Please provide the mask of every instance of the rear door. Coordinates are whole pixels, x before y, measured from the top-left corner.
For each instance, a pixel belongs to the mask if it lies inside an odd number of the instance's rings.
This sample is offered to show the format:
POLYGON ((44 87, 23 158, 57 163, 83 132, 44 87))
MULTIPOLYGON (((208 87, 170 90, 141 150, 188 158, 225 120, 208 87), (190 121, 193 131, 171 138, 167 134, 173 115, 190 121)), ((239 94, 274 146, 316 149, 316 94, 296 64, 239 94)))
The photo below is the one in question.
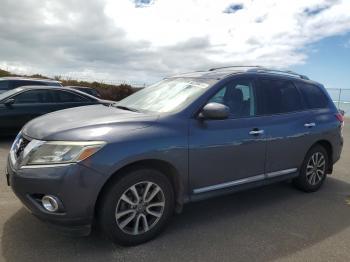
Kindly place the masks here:
POLYGON ((92 98, 78 94, 73 92, 60 89, 61 90, 54 90, 54 98, 56 105, 57 110, 69 108, 74 107, 84 106, 88 105, 97 104, 97 100, 93 100, 92 98))
MULTIPOLYGON (((305 125, 307 125, 311 132, 311 136, 309 140, 309 145, 311 146, 316 142, 322 140, 326 140, 332 144, 333 152, 340 151, 336 150, 342 147, 342 140, 341 128, 339 128, 339 121, 336 117, 337 112, 338 113, 337 109, 333 103, 323 87, 310 83, 303 81, 295 81, 296 86, 300 91, 302 95, 306 105, 309 109, 310 114, 305 125)), ((340 156, 338 155, 331 156, 336 160, 340 156)))
POLYGON ((305 126, 309 119, 311 113, 307 110, 300 93, 292 81, 281 78, 258 77, 259 91, 263 99, 263 110, 267 142, 266 159, 266 174, 268 178, 296 174, 303 161, 305 154, 308 149, 308 141, 311 133, 309 128, 305 126))

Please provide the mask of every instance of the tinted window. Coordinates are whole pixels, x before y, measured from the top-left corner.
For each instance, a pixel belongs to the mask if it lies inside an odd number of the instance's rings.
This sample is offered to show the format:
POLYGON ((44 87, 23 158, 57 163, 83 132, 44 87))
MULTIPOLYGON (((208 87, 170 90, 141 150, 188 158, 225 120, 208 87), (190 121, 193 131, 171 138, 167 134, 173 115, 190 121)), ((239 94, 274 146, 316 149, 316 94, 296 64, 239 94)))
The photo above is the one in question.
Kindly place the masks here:
POLYGON ((12 98, 16 99, 15 100, 15 104, 28 103, 48 103, 52 102, 52 96, 50 91, 44 90, 30 90, 19 94, 12 98))
POLYGON ((302 94, 306 104, 308 108, 312 109, 317 108, 323 108, 327 107, 328 103, 328 100, 326 96, 319 87, 315 86, 315 85, 298 82, 296 84, 302 94))
POLYGON ((271 114, 286 113, 291 112, 298 111, 303 109, 301 97, 297 89, 292 82, 283 80, 261 79, 260 82, 261 93, 264 98, 264 114, 271 114))
POLYGON ((14 80, 16 81, 12 81, 12 88, 16 88, 21 86, 36 85, 45 85, 45 83, 44 82, 36 81, 19 80, 14 80))
POLYGON ((81 88, 77 89, 79 90, 86 93, 97 97, 98 96, 99 96, 98 92, 94 89, 81 88))
POLYGON ((223 88, 215 95, 211 98, 209 102, 214 102, 224 104, 230 108, 231 118, 237 118, 241 117, 254 116, 256 112, 255 108, 255 102, 252 82, 247 80, 241 80, 239 81, 235 81, 229 84, 223 88))
POLYGON ((2 81, 0 81, 0 90, 8 90, 8 88, 9 90, 8 81, 4 80, 2 81))
POLYGON ((72 102, 89 102, 90 100, 85 97, 75 94, 71 92, 63 91, 56 91, 56 94, 59 102, 67 103, 72 102))
POLYGON ((90 94, 94 96, 98 97, 101 95, 97 92, 99 91, 93 90, 92 89, 90 94))
POLYGON ((45 85, 50 86, 57 86, 61 87, 62 85, 60 83, 56 82, 44 82, 45 85))

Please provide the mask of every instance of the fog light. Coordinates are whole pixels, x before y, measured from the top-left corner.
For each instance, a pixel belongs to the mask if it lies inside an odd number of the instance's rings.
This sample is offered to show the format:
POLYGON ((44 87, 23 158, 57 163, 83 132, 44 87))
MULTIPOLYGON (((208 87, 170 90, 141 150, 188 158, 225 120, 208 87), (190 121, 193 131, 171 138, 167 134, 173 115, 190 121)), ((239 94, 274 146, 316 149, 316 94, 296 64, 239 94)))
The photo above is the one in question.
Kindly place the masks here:
POLYGON ((50 212, 54 212, 58 211, 59 208, 59 204, 57 198, 53 196, 49 195, 46 195, 41 198, 42 203, 43 207, 48 211, 50 212))

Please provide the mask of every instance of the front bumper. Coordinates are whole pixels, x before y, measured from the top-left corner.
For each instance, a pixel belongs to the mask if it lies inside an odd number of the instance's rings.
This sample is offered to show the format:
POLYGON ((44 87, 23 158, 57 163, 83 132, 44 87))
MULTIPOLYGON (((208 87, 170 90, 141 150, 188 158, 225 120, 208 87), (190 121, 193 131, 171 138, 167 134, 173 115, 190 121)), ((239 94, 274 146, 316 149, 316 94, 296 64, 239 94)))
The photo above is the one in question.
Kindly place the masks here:
POLYGON ((91 225, 94 217, 94 209, 98 194, 101 187, 102 175, 96 171, 80 164, 73 164, 61 166, 52 166, 24 168, 15 169, 12 165, 10 158, 9 158, 7 167, 8 181, 13 190, 16 195, 31 213, 40 219, 61 229, 67 233, 77 235, 88 235, 91 229, 91 225), (45 210, 42 205, 40 200, 42 196, 47 194, 55 196, 62 201, 63 209, 56 213, 51 213, 45 210))

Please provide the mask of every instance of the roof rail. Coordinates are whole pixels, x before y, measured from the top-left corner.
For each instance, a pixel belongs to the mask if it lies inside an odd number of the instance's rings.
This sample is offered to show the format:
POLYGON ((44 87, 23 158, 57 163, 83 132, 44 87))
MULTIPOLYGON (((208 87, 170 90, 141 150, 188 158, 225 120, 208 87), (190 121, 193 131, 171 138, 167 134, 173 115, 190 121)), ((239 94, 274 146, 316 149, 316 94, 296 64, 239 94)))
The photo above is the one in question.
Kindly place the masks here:
POLYGON ((270 68, 259 67, 259 68, 250 69, 247 71, 252 72, 262 72, 273 73, 285 75, 290 75, 295 77, 295 76, 305 80, 310 80, 308 79, 310 78, 305 75, 299 74, 295 72, 288 70, 268 69, 270 68))
POLYGON ((261 72, 274 73, 278 74, 289 75, 293 76, 298 77, 305 80, 309 80, 309 78, 305 75, 299 74, 295 72, 288 70, 283 70, 267 68, 262 66, 254 65, 256 66, 247 65, 249 66, 241 65, 236 65, 232 66, 228 66, 213 68, 209 69, 209 71, 213 71, 222 69, 231 68, 250 68, 246 71, 253 72, 261 72))
POLYGON ((211 68, 207 71, 213 71, 221 69, 232 68, 263 68, 260 66, 255 66, 247 65, 249 66, 241 65, 236 65, 232 66, 227 66, 212 68, 211 68))

